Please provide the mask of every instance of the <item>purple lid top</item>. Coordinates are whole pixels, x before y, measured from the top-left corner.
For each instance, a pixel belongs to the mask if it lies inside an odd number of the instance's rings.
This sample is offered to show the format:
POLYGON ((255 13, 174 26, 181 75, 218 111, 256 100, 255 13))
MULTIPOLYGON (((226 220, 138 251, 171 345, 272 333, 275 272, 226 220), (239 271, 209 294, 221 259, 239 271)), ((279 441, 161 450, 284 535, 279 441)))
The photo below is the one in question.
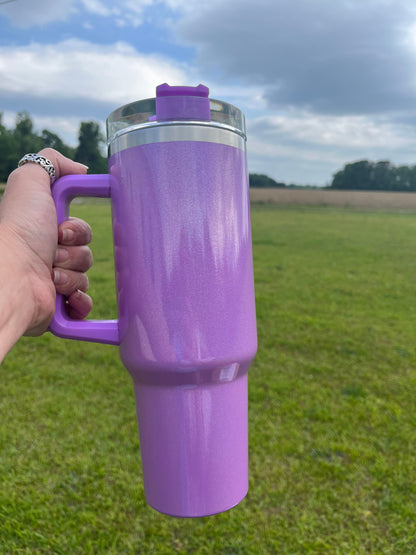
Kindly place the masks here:
POLYGON ((163 121, 190 120, 210 121, 211 119, 208 87, 201 84, 196 87, 184 86, 170 86, 166 83, 156 87, 156 121, 163 121))
POLYGON ((120 136, 131 131, 149 127, 149 125, 165 125, 165 122, 202 122, 209 123, 214 126, 225 126, 228 130, 238 132, 245 140, 246 132, 245 119, 241 110, 223 101, 208 98, 209 88, 201 84, 196 87, 184 86, 170 86, 166 83, 158 86, 156 90, 157 96, 153 98, 144 99, 129 103, 114 110, 107 118, 107 137, 109 146, 120 136))

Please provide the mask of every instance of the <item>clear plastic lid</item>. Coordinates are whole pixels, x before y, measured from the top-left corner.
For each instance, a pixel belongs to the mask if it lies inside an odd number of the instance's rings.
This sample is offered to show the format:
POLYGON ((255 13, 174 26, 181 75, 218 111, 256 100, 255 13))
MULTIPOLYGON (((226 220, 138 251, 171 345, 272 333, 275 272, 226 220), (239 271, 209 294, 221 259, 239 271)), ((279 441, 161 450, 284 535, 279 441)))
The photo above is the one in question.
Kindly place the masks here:
POLYGON ((209 89, 202 85, 195 87, 171 87, 165 83, 156 88, 156 98, 145 99, 127 104, 113 111, 107 119, 107 136, 109 145, 116 136, 128 132, 130 128, 139 129, 137 128, 159 125, 166 125, 175 122, 203 123, 204 124, 224 127, 246 138, 246 130, 244 114, 237 108, 225 102, 208 98, 209 89))

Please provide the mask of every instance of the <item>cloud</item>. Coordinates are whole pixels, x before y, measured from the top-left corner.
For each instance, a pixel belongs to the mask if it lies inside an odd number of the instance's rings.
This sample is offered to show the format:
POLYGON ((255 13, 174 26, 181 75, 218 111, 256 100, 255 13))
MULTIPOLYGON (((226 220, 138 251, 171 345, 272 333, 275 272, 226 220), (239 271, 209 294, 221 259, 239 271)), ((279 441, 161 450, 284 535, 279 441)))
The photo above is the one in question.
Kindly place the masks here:
POLYGON ((409 109, 413 109, 416 92, 416 42, 414 38, 416 26, 416 11, 411 0, 314 0, 212 0, 206 3, 181 0, 121 0, 116 3, 109 0, 40 0, 34 4, 31 0, 18 0, 1 8, 15 26, 43 25, 88 14, 111 21, 113 25, 137 27, 150 20, 159 25, 168 25, 166 14, 175 14, 170 23, 170 33, 197 51, 196 65, 209 80, 231 85, 237 82, 241 86, 261 87, 263 99, 270 109, 294 106, 313 112, 332 114, 364 114, 409 109))
POLYGON ((416 146, 416 138, 413 124, 405 121, 399 122, 392 121, 386 116, 336 116, 293 110, 277 116, 267 115, 248 120, 248 149, 251 171, 266 172, 278 180, 298 183, 323 184, 328 181, 333 173, 347 162, 366 158, 372 160, 388 159, 397 164, 412 164, 415 158, 416 146))
POLYGON ((157 2, 154 0, 123 0, 116 3, 104 0, 80 0, 83 7, 86 12, 95 15, 105 17, 111 17, 119 27, 128 26, 138 27, 143 24, 145 20, 145 14, 147 9, 153 6, 157 2))
POLYGON ((27 28, 35 26, 45 26, 51 23, 68 20, 73 14, 79 17, 83 14, 88 14, 98 17, 109 18, 118 26, 127 26, 138 27, 145 22, 148 9, 158 5, 163 5, 173 11, 181 10, 186 3, 182 0, 121 0, 117 2, 106 0, 53 0, 38 0, 34 2, 30 0, 18 0, 12 3, 2 5, 2 11, 8 18, 13 26, 27 28))
POLYGON ((52 2, 49 0, 36 0, 36 3, 31 0, 19 0, 1 6, 1 13, 7 16, 11 23, 18 27, 27 28, 38 25, 45 26, 53 22, 64 21, 74 13, 77 0, 55 0, 52 2))
POLYGON ((338 0, 322 0, 313 2, 305 0, 230 0, 221 2, 213 0, 196 11, 186 11, 178 29, 183 41, 197 47, 199 66, 214 73, 220 73, 225 80, 240 79, 244 82, 263 86, 269 107, 296 106, 320 113, 341 114, 377 113, 413 108, 416 91, 416 43, 412 39, 416 17, 411 0, 338 0))
POLYGON ((395 149, 399 150, 407 145, 410 137, 413 133, 413 127, 404 125, 396 125, 384 117, 374 118, 367 116, 337 116, 321 115, 305 112, 296 111, 282 116, 262 116, 251 121, 250 128, 253 133, 273 143, 304 145, 313 145, 317 148, 338 149, 366 149, 370 147, 374 149, 383 149, 388 145, 390 150, 395 149))
MULTIPOLYGON (((14 97, 17 101, 19 96, 39 104, 61 105, 62 113, 67 110, 66 102, 80 105, 84 102, 115 108, 122 104, 142 98, 154 96, 155 86, 166 81, 176 85, 186 82, 186 66, 157 55, 139 53, 130 45, 120 42, 109 45, 97 45, 84 41, 72 39, 55 44, 40 44, 36 43, 17 47, 0 47, 0 99, 8 100, 9 105, 14 97)), ((25 108, 30 110, 30 104, 25 108)))
POLYGON ((81 0, 81 3, 84 7, 87 12, 93 14, 101 16, 108 17, 116 13, 117 15, 119 12, 119 10, 115 11, 115 8, 106 5, 106 3, 99 0, 81 0))
POLYGON ((44 126, 68 137, 78 128, 80 119, 104 119, 112 109, 130 101, 154 96, 156 85, 162 82, 173 84, 208 84, 211 96, 236 105, 246 113, 248 124, 250 170, 268 174, 281 181, 324 184, 344 162, 362 158, 391 160, 397 164, 414 162, 416 149, 414 126, 416 122, 416 9, 409 0, 260 0, 211 0, 207 3, 190 0, 82 0, 40 0, 34 3, 29 0, 18 0, 0 9, 16 27, 45 26, 30 32, 39 39, 29 44, 0 47, 0 108, 10 114, 27 108, 38 126, 44 126), (55 30, 50 36, 74 36, 81 29, 84 37, 95 38, 101 43, 110 36, 121 36, 123 41, 97 45, 85 40, 61 40, 56 44, 40 44, 48 35, 49 28, 55 30), (190 59, 186 64, 175 61, 174 56, 190 59), (151 54, 153 47, 166 54, 151 54), (84 34, 87 26, 92 33, 84 34))
POLYGON ((164 82, 174 85, 188 84, 196 85, 202 82, 210 87, 211 96, 236 104, 243 110, 257 109, 262 103, 262 90, 258 87, 243 87, 233 84, 225 84, 220 81, 202 79, 198 68, 174 60, 160 55, 139 53, 133 46, 124 42, 117 42, 113 44, 101 45, 77 39, 69 39, 55 44, 32 43, 21 46, 0 46, 0 102, 3 110, 16 111, 26 110, 40 114, 60 114, 65 113, 72 116, 103 118, 112 110, 123 104, 140 99, 154 97, 156 86, 164 82), (44 60, 48 60, 46 70, 44 60))
POLYGON ((247 106, 248 124, 248 149, 251 171, 265 172, 277 179, 289 182, 324 184, 344 162, 362 158, 389 159, 398 164, 412 164, 416 147, 414 135, 416 83, 416 48, 415 31, 416 12, 410 0, 339 0, 315 0, 213 0, 197 9, 185 8, 177 30, 184 43, 196 47, 196 63, 201 71, 225 86, 238 83, 241 91, 257 93, 252 103, 241 94, 239 107, 247 106))

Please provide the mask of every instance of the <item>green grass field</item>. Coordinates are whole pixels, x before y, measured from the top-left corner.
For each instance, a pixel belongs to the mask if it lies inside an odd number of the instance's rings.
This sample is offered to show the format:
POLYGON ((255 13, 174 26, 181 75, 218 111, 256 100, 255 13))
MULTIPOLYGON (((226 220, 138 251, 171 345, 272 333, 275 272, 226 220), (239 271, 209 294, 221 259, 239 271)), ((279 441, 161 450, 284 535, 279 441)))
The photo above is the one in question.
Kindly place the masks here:
MULTIPOLYGON (((184 520, 163 516, 148 507, 144 499, 132 383, 120 362, 115 347, 60 340, 48 334, 38 339, 25 338, 11 351, 0 369, 0 554, 238 554, 415 554, 416 542, 416 214, 328 208, 308 208, 253 205, 252 218, 259 341, 259 352, 250 372, 249 410, 250 428, 250 490, 246 499, 232 511, 204 519, 184 520)), ((93 223, 95 264, 90 272, 91 290, 95 300, 94 317, 116 317, 108 205, 77 205, 73 212, 93 223)))

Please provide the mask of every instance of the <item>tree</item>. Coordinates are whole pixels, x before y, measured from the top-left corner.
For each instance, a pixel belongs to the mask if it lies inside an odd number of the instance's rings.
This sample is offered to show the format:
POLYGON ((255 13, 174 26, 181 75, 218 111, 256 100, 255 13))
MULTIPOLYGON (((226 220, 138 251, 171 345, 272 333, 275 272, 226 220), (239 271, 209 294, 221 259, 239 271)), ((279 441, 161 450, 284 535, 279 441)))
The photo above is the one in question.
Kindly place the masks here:
POLYGON ((7 129, 3 122, 1 111, 0 113, 0 182, 5 182, 11 171, 16 168, 18 160, 26 153, 37 152, 46 147, 50 147, 60 151, 64 155, 82 162, 89 166, 91 172, 100 173, 107 171, 106 159, 100 151, 104 138, 100 132, 99 124, 93 121, 81 123, 79 134, 80 143, 77 149, 71 147, 64 143, 60 137, 47 129, 43 129, 40 135, 35 129, 30 115, 26 112, 17 113, 14 129, 7 129))
POLYGON ((388 161, 371 162, 366 160, 362 160, 354 163, 348 164, 334 175, 330 188, 334 189, 357 190, 378 190, 401 191, 416 191, 416 166, 402 166, 396 167, 388 161))
POLYGON ((405 191, 408 190, 415 190, 416 183, 413 182, 411 169, 407 166, 401 166, 397 168, 396 167, 395 172, 394 180, 398 189, 405 191))
POLYGON ((266 188, 280 188, 285 187, 285 183, 278 182, 266 175, 262 174, 249 174, 249 187, 266 188))
POLYGON ((339 189, 367 190, 371 188, 371 174, 372 170, 371 163, 366 160, 362 160, 354 163, 348 164, 341 170, 335 174, 330 188, 339 189))
POLYGON ((92 174, 93 173, 106 173, 107 169, 107 165, 106 158, 100 153, 100 147, 105 140, 100 130, 99 123, 92 121, 87 122, 81 122, 79 134, 79 143, 75 153, 75 160, 88 166, 92 174))
POLYGON ((373 166, 372 181, 372 189, 385 190, 391 190, 395 188, 395 178, 394 171, 395 169, 389 161, 379 161, 373 166))
POLYGON ((43 148, 48 147, 52 148, 59 151, 65 156, 73 158, 75 153, 75 149, 70 147, 63 142, 59 136, 48 130, 44 129, 42 132, 41 137, 43 144, 43 148))
POLYGON ((16 159, 18 159, 16 155, 17 151, 17 146, 14 138, 12 132, 7 129, 3 123, 3 115, 0 111, 0 150, 1 154, 0 159, 0 182, 5 182, 9 174, 16 166, 16 159))
POLYGON ((34 131, 33 122, 28 113, 24 111, 17 114, 15 128, 13 131, 13 137, 15 141, 15 144, 20 156, 27 153, 33 152, 37 152, 42 149, 43 145, 42 140, 34 131))

